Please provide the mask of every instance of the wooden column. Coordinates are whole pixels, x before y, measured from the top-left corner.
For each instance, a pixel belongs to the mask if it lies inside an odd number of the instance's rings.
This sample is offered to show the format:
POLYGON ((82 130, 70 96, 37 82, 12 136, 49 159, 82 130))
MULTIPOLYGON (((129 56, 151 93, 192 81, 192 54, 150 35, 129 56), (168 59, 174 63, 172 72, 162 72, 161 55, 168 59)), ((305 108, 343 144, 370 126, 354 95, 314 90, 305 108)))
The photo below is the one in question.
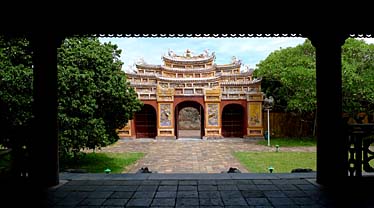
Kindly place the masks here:
POLYGON ((329 185, 341 183, 346 179, 348 172, 347 160, 348 158, 346 146, 347 142, 344 133, 342 115, 342 85, 341 52, 341 47, 344 43, 346 37, 340 34, 314 34, 309 37, 316 49, 316 76, 317 98, 317 182, 324 185, 329 185))
POLYGON ((33 49, 34 81, 33 85, 34 89, 34 102, 33 111, 34 115, 33 132, 32 138, 30 140, 30 170, 29 174, 30 180, 39 186, 47 187, 57 185, 59 182, 59 167, 58 152, 57 107, 57 49, 62 40, 53 34, 49 33, 39 33, 37 34, 32 34, 30 39, 33 49))

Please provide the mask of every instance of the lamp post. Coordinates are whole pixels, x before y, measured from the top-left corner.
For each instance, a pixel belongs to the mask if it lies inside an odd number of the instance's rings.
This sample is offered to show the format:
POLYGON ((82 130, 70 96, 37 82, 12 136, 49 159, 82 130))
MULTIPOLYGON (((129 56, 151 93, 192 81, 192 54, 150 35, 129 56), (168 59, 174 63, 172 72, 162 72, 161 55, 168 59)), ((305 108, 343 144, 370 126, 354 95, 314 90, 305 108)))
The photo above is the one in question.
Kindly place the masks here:
POLYGON ((269 117, 270 119, 269 113, 270 109, 268 107, 267 110, 267 127, 268 131, 267 129, 268 137, 267 135, 268 142, 268 146, 270 146, 270 121, 269 117))
POLYGON ((265 98, 264 101, 264 109, 268 110, 267 111, 267 138, 268 146, 270 146, 270 114, 269 112, 272 108, 274 104, 274 100, 272 96, 269 96, 269 98, 265 98))

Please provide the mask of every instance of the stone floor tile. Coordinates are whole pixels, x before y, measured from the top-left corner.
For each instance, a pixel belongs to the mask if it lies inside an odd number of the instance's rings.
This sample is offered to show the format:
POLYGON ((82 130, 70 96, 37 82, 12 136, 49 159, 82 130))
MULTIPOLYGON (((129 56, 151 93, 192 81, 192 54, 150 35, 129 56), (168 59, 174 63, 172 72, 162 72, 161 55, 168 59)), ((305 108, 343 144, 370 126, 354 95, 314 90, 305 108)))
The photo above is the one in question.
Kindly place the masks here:
POLYGON ((124 205, 130 200, 128 199, 123 199, 125 198, 118 199, 108 198, 110 199, 106 199, 103 204, 103 206, 120 206, 124 207, 124 205))
POLYGON ((161 185, 163 186, 159 186, 157 190, 158 191, 177 191, 178 187, 177 185, 161 185))
POLYGON ((198 198, 198 192, 196 191, 178 191, 177 194, 177 198, 198 198))
POLYGON ((176 200, 175 198, 157 198, 155 199, 154 199, 151 205, 152 207, 155 206, 167 206, 174 207, 176 200))
POLYGON ((269 200, 267 198, 263 197, 254 197, 252 198, 246 198, 246 200, 248 204, 248 205, 253 206, 269 206, 271 205, 269 200))
POLYGON ((157 191, 159 192, 156 192, 155 198, 176 198, 177 196, 177 192, 175 191, 167 191, 163 192, 157 191))
POLYGON ((178 187, 178 191, 197 191, 197 186, 185 185, 179 185, 178 187))
POLYGON ((127 198, 127 199, 132 197, 134 194, 134 192, 124 192, 120 191, 120 192, 117 191, 115 192, 109 197, 107 198, 115 198, 113 199, 120 198, 127 198))
POLYGON ((132 198, 147 199, 152 199, 155 195, 156 192, 154 191, 136 191, 132 197, 132 198))
POLYGON ((92 206, 99 206, 107 199, 105 198, 87 198, 85 199, 79 203, 79 206, 85 205, 92 206))
POLYGON ((198 207, 199 203, 199 200, 192 198, 177 198, 176 203, 176 207, 198 207))
POLYGON ((149 207, 152 201, 152 199, 137 198, 134 198, 130 199, 126 205, 126 207, 149 207))
POLYGON ((199 198, 221 198, 221 196, 219 192, 220 191, 199 191, 198 194, 199 194, 199 198))
POLYGON ((221 198, 200 198, 199 201, 200 206, 224 206, 223 202, 221 198))

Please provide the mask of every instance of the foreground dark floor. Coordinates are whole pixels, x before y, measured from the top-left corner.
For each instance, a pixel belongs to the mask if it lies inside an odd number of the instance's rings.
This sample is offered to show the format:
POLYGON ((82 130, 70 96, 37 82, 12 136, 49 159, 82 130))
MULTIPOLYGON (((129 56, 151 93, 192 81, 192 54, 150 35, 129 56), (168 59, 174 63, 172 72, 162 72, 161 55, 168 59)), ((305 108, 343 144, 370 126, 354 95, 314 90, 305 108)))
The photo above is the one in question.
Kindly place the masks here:
MULTIPOLYGON (((59 185, 49 188, 43 195, 37 207, 51 207, 55 208, 80 207, 92 208, 97 207, 374 207, 374 197, 363 190, 351 190, 346 184, 338 189, 327 189, 315 183, 315 173, 271 174, 250 174, 244 173, 222 174, 148 174, 144 173, 134 174, 80 174, 62 173, 60 177, 61 181, 59 185)), ((23 195, 28 193, 24 189, 18 191, 19 195, 9 207, 18 207, 22 205, 26 207, 31 207, 32 199, 23 195), (18 201, 16 200, 31 200, 29 201, 18 201)), ((31 197, 35 193, 29 193, 31 197)))

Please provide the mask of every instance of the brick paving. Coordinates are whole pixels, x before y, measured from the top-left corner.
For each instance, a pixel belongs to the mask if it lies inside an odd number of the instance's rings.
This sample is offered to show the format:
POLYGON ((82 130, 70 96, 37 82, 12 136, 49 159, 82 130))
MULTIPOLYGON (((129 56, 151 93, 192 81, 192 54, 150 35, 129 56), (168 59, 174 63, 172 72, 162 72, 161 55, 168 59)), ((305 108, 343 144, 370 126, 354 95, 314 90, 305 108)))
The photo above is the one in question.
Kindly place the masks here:
MULTIPOLYGON (((161 140, 149 139, 122 139, 110 146, 101 149, 102 152, 143 152, 147 154, 135 164, 127 169, 124 173, 134 173, 143 167, 148 167, 151 171, 159 173, 220 173, 227 170, 231 167, 237 168, 243 173, 251 172, 239 163, 239 161, 231 154, 235 151, 275 151, 275 147, 269 147, 262 145, 256 145, 257 140, 236 138, 207 140, 195 139, 161 140)), ((316 147, 280 147, 280 151, 289 151, 316 152, 316 147)))

